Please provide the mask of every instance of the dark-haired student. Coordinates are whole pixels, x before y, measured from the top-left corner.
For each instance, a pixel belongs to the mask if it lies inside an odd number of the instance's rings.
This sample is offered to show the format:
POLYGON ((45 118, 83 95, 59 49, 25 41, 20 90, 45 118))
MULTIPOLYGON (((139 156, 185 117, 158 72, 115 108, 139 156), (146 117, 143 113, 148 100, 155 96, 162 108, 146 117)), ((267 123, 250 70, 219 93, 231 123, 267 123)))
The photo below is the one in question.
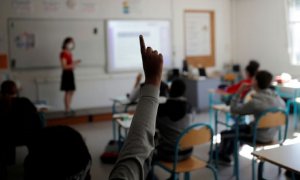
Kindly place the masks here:
MULTIPOLYGON (((274 91, 269 88, 271 84, 273 78, 272 74, 267 71, 258 71, 253 81, 252 86, 256 92, 252 97, 250 101, 244 104, 239 103, 241 102, 242 93, 245 88, 249 88, 247 84, 242 85, 239 89, 237 93, 233 97, 230 106, 232 114, 245 115, 254 115, 256 121, 261 113, 266 110, 270 108, 276 107, 285 109, 285 103, 274 91)), ((231 155, 233 154, 235 133, 235 128, 230 130, 226 130, 221 132, 221 142, 219 152, 219 158, 223 163, 230 164, 231 162, 231 155)), ((257 137, 256 141, 260 143, 268 143, 272 142, 275 135, 277 131, 277 128, 264 128, 257 131, 257 137)), ((252 133, 251 129, 255 123, 253 121, 248 125, 239 125, 239 137, 241 141, 246 140, 252 139, 252 133)))
POLYGON ((35 131, 42 128, 42 123, 40 119, 36 108, 30 100, 26 98, 22 97, 18 97, 18 90, 16 84, 12 80, 7 80, 1 84, 0 107, 0 142, 1 146, 0 151, 0 179, 5 179, 6 175, 6 169, 7 165, 11 165, 15 163, 16 147, 22 145, 27 145, 28 141, 32 136, 35 131))
MULTIPOLYGON (((179 79, 174 79, 171 85, 169 96, 165 104, 160 104, 158 108, 156 129, 157 128, 159 132, 159 140, 157 150, 157 158, 160 160, 172 162, 174 161, 174 148, 178 137, 183 130, 190 125, 192 119, 191 114, 191 108, 189 104, 184 96, 186 86, 183 80, 179 79)), ((179 152, 179 160, 184 160, 191 156, 192 152, 192 148, 190 148, 179 152)))
POLYGON ((24 165, 24 170, 25 175, 24 180, 69 180, 90 180, 91 157, 87 147, 81 135, 75 130, 69 127, 65 126, 56 126, 52 127, 48 127, 38 131, 28 144, 29 153, 25 160, 24 165))
MULTIPOLYGON (((142 78, 142 74, 140 73, 139 72, 136 78, 136 82, 135 80, 134 86, 131 92, 126 95, 128 100, 129 100, 129 103, 133 104, 137 103, 139 98, 141 85, 143 84, 141 82, 142 78)), ((163 81, 161 81, 160 88, 160 92, 159 97, 168 97, 169 95, 169 89, 167 84, 163 81)))
MULTIPOLYGON (((247 66, 246 65, 245 72, 245 79, 244 79, 237 83, 227 87, 224 91, 229 94, 235 94, 243 84, 247 84, 251 85, 253 78, 257 72, 260 66, 258 62, 254 60, 251 60, 247 66)), ((243 98, 247 93, 249 91, 249 87, 248 89, 244 89, 244 90, 241 95, 242 95, 243 98)))
POLYGON ((110 175, 109 179, 118 180, 140 180, 145 179, 145 175, 147 175, 150 167, 151 167, 151 157, 155 146, 154 139, 155 130, 156 122, 156 117, 159 101, 158 101, 160 82, 161 84, 161 78, 163 63, 163 59, 162 55, 155 51, 150 47, 146 48, 144 42, 143 38, 144 37, 140 36, 140 40, 141 52, 145 77, 145 84, 141 88, 140 97, 134 117, 126 140, 123 146, 119 156, 118 160, 113 169, 110 175))

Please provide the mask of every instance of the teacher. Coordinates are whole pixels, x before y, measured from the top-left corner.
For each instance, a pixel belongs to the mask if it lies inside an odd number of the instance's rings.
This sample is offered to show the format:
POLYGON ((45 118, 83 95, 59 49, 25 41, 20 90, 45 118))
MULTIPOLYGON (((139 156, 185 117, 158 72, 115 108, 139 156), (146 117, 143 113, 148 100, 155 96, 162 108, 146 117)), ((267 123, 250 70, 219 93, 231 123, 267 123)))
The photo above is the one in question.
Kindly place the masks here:
POLYGON ((62 70, 63 70, 61 78, 61 85, 60 89, 65 92, 64 99, 65 111, 66 115, 71 113, 71 109, 70 107, 73 95, 76 88, 75 83, 74 72, 73 72, 75 67, 82 61, 79 60, 73 61, 72 51, 75 49, 75 42, 73 38, 72 37, 68 37, 64 39, 62 46, 62 51, 60 54, 60 59, 62 70))

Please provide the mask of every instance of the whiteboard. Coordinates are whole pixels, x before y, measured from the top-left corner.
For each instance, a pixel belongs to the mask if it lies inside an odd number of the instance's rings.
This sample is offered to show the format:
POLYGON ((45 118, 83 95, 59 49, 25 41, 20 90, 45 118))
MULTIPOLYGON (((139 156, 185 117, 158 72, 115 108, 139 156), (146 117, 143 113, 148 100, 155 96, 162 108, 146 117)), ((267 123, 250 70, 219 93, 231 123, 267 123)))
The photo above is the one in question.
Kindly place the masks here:
POLYGON ((105 66, 105 54, 104 25, 103 20, 69 20, 21 19, 11 19, 8 21, 9 37, 9 54, 11 66, 12 69, 20 69, 35 68, 39 69, 44 68, 55 68, 60 66, 59 53, 60 55, 62 43, 65 38, 70 36, 74 38, 76 45, 73 55, 74 59, 82 59, 80 66, 105 66))
POLYGON ((172 64, 171 36, 171 24, 169 20, 109 20, 107 23, 107 53, 108 57, 107 68, 108 72, 118 72, 127 71, 138 70, 142 69, 142 63, 140 51, 139 36, 141 33, 144 37, 146 46, 150 46, 154 49, 163 54, 164 60, 164 68, 170 68, 172 64))

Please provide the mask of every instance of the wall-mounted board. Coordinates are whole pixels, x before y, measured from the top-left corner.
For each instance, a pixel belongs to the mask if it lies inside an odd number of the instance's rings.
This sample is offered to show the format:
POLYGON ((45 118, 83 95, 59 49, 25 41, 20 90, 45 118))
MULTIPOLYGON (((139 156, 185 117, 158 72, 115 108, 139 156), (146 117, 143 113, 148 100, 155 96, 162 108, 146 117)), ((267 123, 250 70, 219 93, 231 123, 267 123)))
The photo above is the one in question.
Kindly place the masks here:
POLYGON ((76 43, 76 47, 73 53, 74 58, 83 60, 80 66, 105 66, 105 53, 104 20, 91 20, 87 19, 81 20, 68 20, 46 19, 11 19, 8 21, 9 43, 9 57, 12 69, 31 69, 54 68, 60 66, 59 56, 64 38, 69 36, 73 37, 76 43))
POLYGON ((185 10, 184 17, 185 42, 186 61, 187 59, 188 63, 194 66, 210 67, 215 65, 215 32, 214 11, 202 10, 185 10))
POLYGON ((164 68, 169 68, 172 64, 171 35, 171 22, 168 20, 108 20, 106 30, 107 28, 107 56, 108 54, 107 71, 110 72, 117 72, 138 70, 142 70, 142 63, 140 51, 139 39, 139 35, 143 34, 146 46, 150 46, 154 49, 163 54, 164 60, 164 68))

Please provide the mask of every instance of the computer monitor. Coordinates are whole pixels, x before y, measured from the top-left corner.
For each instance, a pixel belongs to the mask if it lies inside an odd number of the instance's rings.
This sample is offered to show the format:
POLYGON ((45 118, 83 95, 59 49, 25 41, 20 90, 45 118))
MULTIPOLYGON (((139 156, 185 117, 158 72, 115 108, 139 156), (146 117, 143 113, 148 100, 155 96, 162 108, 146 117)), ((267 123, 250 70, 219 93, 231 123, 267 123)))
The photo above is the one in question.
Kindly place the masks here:
POLYGON ((207 76, 205 68, 198 68, 199 76, 203 76, 206 77, 207 76))
POLYGON ((232 67, 233 72, 237 72, 236 73, 240 72, 240 65, 238 64, 234 64, 232 67))
POLYGON ((183 60, 183 69, 182 67, 183 72, 188 72, 188 64, 186 60, 183 60))

